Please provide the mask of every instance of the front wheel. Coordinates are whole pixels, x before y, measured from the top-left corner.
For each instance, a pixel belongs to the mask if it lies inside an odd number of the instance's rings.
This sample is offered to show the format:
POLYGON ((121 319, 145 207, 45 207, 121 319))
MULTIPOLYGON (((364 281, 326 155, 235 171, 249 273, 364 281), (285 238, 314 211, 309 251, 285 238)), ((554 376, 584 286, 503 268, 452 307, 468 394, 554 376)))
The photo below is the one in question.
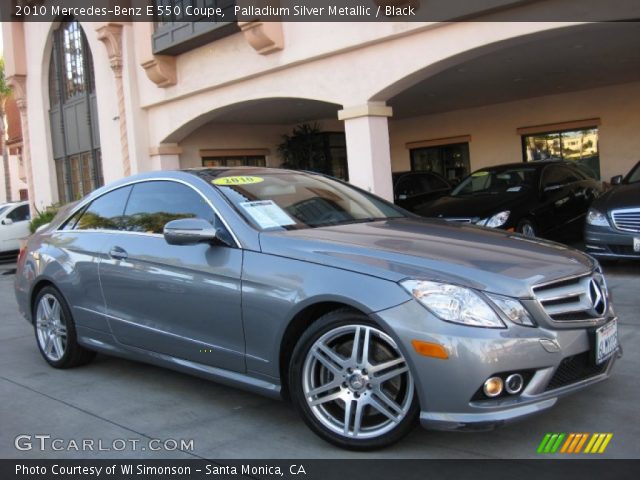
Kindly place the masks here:
POLYGON ((296 406, 311 429, 325 440, 344 448, 363 450, 380 448, 396 442, 409 432, 414 425, 418 414, 418 403, 415 398, 414 383, 408 364, 394 340, 369 320, 367 316, 357 312, 342 310, 326 314, 307 330, 296 346, 290 371, 290 381, 292 396, 296 406))
POLYGON ((525 219, 520 220, 516 228, 517 232, 528 238, 534 238, 537 236, 537 232, 536 225, 529 219, 525 218, 525 219))

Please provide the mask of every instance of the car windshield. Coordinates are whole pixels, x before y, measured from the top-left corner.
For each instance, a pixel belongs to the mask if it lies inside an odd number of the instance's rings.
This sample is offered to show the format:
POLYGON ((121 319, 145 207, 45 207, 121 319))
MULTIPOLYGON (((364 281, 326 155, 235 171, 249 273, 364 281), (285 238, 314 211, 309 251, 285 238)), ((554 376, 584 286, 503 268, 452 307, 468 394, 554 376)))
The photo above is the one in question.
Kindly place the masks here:
POLYGON ((532 168, 510 168, 512 169, 494 170, 480 170, 473 173, 460 183, 454 190, 451 195, 456 196, 479 195, 492 194, 515 193, 521 192, 525 188, 534 186, 536 175, 536 170, 532 168))
POLYGON ((341 182, 319 175, 291 172, 262 172, 249 176, 220 176, 212 179, 211 183, 216 186, 244 217, 251 224, 262 230, 277 229, 298 229, 367 222, 405 217, 405 213, 389 203, 341 182))
POLYGON ((640 182, 640 161, 629 173, 626 179, 626 183, 633 183, 640 182))

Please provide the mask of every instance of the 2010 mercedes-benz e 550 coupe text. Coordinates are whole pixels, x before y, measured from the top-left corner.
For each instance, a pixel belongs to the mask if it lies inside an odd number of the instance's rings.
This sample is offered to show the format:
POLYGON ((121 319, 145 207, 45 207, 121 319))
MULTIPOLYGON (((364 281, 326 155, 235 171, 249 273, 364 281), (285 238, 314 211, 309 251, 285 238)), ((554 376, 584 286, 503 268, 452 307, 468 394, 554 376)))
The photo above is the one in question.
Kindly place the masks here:
POLYGON ((33 324, 38 347, 47 362, 58 369, 85 364, 98 352, 149 362, 275 397, 289 397, 311 429, 326 440, 345 448, 368 449, 390 444, 404 436, 419 418, 423 427, 443 429, 486 429, 554 406, 558 397, 607 378, 619 353, 616 319, 600 267, 591 257, 564 246, 491 229, 417 217, 373 195, 323 175, 264 168, 231 168, 156 172, 127 178, 93 192, 32 237, 19 256, 15 287, 20 311, 33 324))

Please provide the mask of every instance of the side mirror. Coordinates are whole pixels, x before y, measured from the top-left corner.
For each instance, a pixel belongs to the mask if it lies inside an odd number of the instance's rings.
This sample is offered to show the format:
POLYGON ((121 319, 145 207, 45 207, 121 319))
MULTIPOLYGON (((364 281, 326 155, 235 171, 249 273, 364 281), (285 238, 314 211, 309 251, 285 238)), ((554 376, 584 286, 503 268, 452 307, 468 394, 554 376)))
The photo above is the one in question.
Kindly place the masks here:
POLYGON ((2 224, 8 226, 12 225, 14 222, 10 218, 6 218, 2 220, 2 224))
POLYGON ((619 185, 622 183, 623 177, 622 175, 617 175, 612 177, 610 182, 612 186, 613 185, 619 185))
POLYGON ((220 236, 218 230, 205 220, 200 218, 186 218, 171 221, 166 224, 164 228, 164 237, 167 243, 171 245, 193 245, 201 243, 220 244, 227 244, 220 236))

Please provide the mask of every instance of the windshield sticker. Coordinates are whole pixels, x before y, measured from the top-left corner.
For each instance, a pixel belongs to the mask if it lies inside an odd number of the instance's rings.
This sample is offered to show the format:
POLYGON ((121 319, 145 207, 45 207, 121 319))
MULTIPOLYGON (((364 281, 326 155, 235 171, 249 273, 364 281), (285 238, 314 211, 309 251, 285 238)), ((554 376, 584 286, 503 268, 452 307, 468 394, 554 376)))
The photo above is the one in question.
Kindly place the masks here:
POLYGON ((247 213, 258 225, 262 229, 279 227, 296 224, 294 220, 272 200, 264 200, 260 201, 241 202, 240 205, 247 213))
POLYGON ((215 185, 224 186, 243 185, 259 183, 264 181, 264 178, 260 177, 252 176, 229 176, 215 179, 211 182, 215 185))
POLYGON ((487 171, 477 171, 479 172, 475 172, 470 176, 475 177, 480 177, 489 175, 489 172, 487 171))
POLYGON ((513 186, 515 187, 511 187, 506 190, 508 192, 517 192, 521 191, 522 187, 520 186, 513 186))

